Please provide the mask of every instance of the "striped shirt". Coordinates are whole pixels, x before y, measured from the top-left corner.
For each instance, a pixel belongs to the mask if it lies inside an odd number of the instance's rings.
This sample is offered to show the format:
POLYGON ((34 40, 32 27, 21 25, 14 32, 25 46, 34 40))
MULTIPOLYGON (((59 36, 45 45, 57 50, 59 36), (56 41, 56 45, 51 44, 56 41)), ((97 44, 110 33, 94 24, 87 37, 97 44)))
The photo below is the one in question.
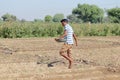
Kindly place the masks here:
POLYGON ((74 44, 73 37, 73 31, 72 27, 68 24, 64 27, 64 30, 68 31, 67 32, 67 36, 65 36, 66 42, 64 43, 70 44, 74 44))

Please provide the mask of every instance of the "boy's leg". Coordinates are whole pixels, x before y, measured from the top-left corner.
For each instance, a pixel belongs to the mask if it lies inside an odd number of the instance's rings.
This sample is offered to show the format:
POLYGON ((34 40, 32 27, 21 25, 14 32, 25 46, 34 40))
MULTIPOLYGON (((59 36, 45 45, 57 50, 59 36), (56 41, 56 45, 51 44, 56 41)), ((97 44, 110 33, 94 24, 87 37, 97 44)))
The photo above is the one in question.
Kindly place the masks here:
POLYGON ((71 49, 68 49, 67 52, 67 56, 70 58, 69 63, 69 67, 67 68, 71 69, 72 67, 73 59, 72 58, 71 49))
POLYGON ((71 49, 71 47, 70 47, 66 44, 64 44, 61 49, 60 52, 61 57, 62 56, 69 61, 69 67, 67 68, 71 68, 72 62, 73 61, 70 54, 69 55, 68 54, 64 54, 66 51, 68 53, 68 50, 69 52, 70 53, 72 51, 69 51, 69 49, 71 49))
POLYGON ((60 52, 60 55, 64 57, 66 59, 70 61, 72 61, 71 58, 64 54, 64 52, 60 52))

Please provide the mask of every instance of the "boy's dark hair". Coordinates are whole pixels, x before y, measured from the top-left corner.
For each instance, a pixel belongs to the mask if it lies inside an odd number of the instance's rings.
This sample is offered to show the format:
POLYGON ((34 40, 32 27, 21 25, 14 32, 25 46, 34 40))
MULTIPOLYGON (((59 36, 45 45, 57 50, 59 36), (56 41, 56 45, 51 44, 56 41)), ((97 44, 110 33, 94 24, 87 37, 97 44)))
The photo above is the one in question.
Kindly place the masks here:
POLYGON ((61 22, 65 22, 68 23, 68 19, 62 19, 61 22))

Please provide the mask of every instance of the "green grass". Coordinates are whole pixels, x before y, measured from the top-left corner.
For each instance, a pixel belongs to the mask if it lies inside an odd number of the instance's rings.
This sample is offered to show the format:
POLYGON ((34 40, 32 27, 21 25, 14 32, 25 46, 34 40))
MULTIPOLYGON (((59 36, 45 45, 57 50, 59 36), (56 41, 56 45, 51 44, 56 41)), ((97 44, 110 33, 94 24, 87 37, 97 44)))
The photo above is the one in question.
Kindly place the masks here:
MULTIPOLYGON (((63 28, 60 23, 52 23, 36 22, 3 22, 1 23, 0 24, 0 37, 3 38, 22 38, 37 37, 53 37, 61 35, 63 32, 63 28)), ((75 33, 79 36, 120 36, 120 24, 111 24, 113 23, 109 24, 89 24, 85 23, 87 24, 71 24, 71 25, 73 28, 75 33)))

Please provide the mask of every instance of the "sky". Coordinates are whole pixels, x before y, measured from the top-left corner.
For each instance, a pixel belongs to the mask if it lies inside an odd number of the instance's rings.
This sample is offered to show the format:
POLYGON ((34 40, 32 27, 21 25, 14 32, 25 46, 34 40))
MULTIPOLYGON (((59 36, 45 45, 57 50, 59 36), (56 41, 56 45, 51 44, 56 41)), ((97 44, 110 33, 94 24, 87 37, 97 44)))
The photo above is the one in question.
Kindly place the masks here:
POLYGON ((84 3, 92 5, 92 4, 96 5, 101 8, 104 9, 108 9, 116 7, 120 7, 120 0, 0 0, 0 17, 5 14, 8 13, 14 15, 19 19, 23 19, 31 21, 35 19, 44 19, 45 16, 48 15, 54 16, 56 13, 61 13, 65 15, 66 16, 72 13, 73 8, 76 8, 78 4, 84 4, 84 3))

